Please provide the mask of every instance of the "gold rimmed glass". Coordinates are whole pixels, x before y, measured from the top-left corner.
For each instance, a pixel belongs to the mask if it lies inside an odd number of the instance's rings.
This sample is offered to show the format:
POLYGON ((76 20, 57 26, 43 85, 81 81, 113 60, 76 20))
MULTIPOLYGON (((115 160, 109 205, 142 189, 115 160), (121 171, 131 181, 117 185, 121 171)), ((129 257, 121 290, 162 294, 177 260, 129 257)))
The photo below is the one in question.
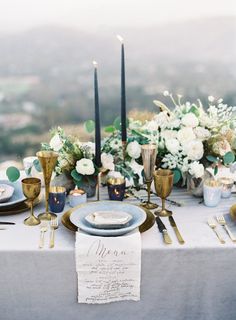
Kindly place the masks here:
POLYGON ((22 180, 22 187, 23 193, 27 199, 30 205, 30 216, 24 220, 24 224, 28 225, 29 226, 34 226, 40 224, 40 220, 36 217, 35 216, 33 210, 33 203, 35 199, 39 196, 41 189, 41 180, 37 178, 32 178, 34 177, 30 178, 26 178, 22 180))
POLYGON ((143 164, 144 170, 144 178, 145 182, 147 185, 148 199, 146 203, 140 204, 147 209, 154 209, 158 207, 158 205, 150 202, 151 185, 153 180, 153 172, 155 167, 157 152, 157 148, 156 144, 147 144, 141 146, 141 151, 143 164))
POLYGON ((51 151, 38 151, 36 155, 38 158, 40 162, 43 172, 45 184, 45 200, 46 210, 38 216, 40 220, 51 220, 52 217, 56 217, 57 215, 53 213, 49 212, 49 191, 52 174, 57 162, 58 157, 58 153, 51 151))
POLYGON ((173 183, 174 175, 172 171, 167 169, 158 169, 158 170, 154 172, 154 182, 157 195, 161 198, 162 202, 162 207, 160 211, 158 211, 158 215, 165 217, 168 216, 172 215, 172 211, 166 209, 165 206, 165 202, 166 198, 170 195, 171 192, 173 187, 173 183))

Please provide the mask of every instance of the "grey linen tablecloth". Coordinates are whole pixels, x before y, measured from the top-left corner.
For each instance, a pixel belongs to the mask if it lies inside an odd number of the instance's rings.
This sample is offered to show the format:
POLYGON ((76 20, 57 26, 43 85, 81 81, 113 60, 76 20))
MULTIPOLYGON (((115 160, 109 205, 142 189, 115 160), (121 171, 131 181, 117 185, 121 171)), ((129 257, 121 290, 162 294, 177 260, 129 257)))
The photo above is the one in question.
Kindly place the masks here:
MULTIPOLYGON (((184 189, 174 191, 170 198, 183 202, 183 207, 172 206, 176 222, 186 242, 185 246, 178 244, 176 237, 166 218, 163 218, 174 243, 168 246, 163 244, 162 237, 155 224, 149 231, 142 234, 142 259, 141 302, 120 302, 103 305, 85 305, 77 303, 77 285, 74 248, 75 244, 75 234, 61 225, 56 233, 56 246, 53 250, 47 248, 47 240, 45 250, 38 250, 39 228, 24 226, 23 221, 27 213, 12 216, 0 217, 1 221, 16 221, 16 226, 9 227, 7 231, 0 231, 0 320, 79 320, 112 320, 152 319, 159 320, 231 320, 236 319, 236 245, 229 240, 221 226, 217 227, 227 241, 225 245, 220 244, 214 233, 206 223, 208 217, 228 213, 230 205, 236 201, 235 196, 228 200, 223 200, 218 208, 208 208, 199 203, 199 199, 191 198, 184 189)), ((42 205, 37 208, 38 213, 44 209, 42 205)), ((106 198, 106 190, 103 190, 104 198, 106 198)))

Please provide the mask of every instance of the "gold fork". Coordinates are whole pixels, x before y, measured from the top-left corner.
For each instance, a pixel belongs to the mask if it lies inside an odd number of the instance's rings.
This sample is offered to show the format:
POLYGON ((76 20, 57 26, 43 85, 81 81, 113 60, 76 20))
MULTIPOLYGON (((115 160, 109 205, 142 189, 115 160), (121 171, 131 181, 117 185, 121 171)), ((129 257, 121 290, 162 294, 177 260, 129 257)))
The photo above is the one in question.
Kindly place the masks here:
POLYGON ((50 222, 50 243, 49 247, 52 248, 54 247, 55 243, 55 231, 58 227, 58 218, 52 218, 50 222))
POLYGON ((208 218, 208 224, 212 229, 215 233, 222 244, 226 243, 225 242, 225 241, 221 236, 216 229, 217 226, 215 220, 212 218, 208 218))
POLYGON ((44 247, 44 236, 48 229, 48 225, 47 221, 42 221, 40 225, 40 234, 39 247, 40 249, 44 247))
POLYGON ((223 227, 226 231, 228 234, 230 238, 233 242, 236 242, 236 238, 232 233, 228 227, 225 220, 224 216, 220 215, 221 216, 217 216, 217 220, 220 225, 223 226, 223 227))

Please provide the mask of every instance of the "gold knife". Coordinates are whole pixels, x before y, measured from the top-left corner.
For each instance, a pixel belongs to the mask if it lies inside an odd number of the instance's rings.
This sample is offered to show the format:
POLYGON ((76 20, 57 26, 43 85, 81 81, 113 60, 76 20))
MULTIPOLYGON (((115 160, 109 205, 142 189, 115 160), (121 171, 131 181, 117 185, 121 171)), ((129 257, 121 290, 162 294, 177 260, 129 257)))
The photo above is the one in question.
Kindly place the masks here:
POLYGON ((169 221, 171 225, 174 230, 177 237, 178 241, 180 244, 184 244, 185 242, 180 233, 175 222, 174 218, 171 216, 167 217, 169 218, 169 221))

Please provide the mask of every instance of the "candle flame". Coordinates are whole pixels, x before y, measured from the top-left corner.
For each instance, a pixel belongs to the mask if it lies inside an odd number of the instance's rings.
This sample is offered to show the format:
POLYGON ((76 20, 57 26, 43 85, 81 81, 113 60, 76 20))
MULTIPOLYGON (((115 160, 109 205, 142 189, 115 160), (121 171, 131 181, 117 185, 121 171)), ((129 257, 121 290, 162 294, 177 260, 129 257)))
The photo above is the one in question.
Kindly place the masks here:
POLYGON ((122 44, 124 40, 120 35, 117 35, 117 38, 122 44))
POLYGON ((93 64, 96 69, 98 65, 99 64, 95 61, 93 61, 93 64))

